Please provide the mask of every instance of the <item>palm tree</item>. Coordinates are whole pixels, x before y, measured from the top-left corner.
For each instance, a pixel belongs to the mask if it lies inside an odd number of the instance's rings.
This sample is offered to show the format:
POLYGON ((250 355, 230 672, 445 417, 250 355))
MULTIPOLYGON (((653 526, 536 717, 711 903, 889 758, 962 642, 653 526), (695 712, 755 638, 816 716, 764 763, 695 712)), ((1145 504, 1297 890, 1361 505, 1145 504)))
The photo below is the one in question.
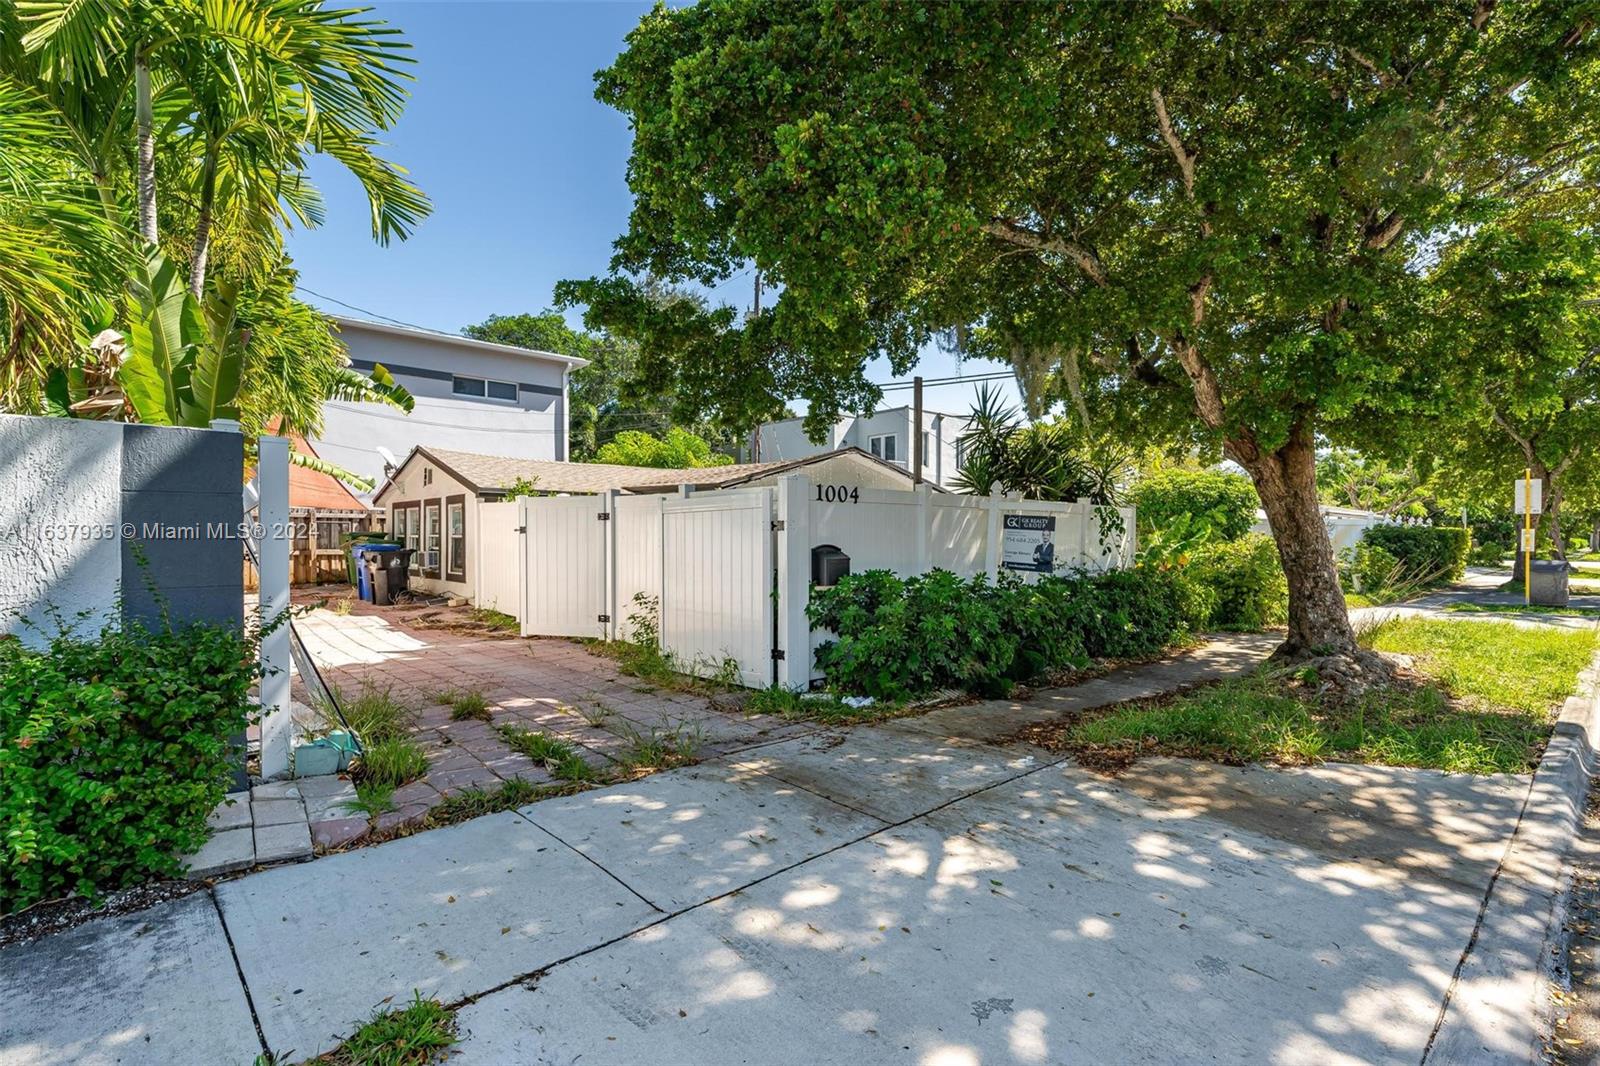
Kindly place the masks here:
POLYGON ((131 84, 136 142, 135 185, 139 234, 147 244, 159 244, 156 161, 161 137, 177 141, 197 205, 190 261, 190 291, 201 299, 220 193, 249 215, 264 238, 275 242, 280 224, 294 219, 308 225, 320 220, 315 194, 304 178, 308 152, 331 154, 363 183, 372 205, 374 239, 405 238, 431 208, 400 168, 376 155, 376 133, 391 127, 403 108, 407 42, 381 21, 360 18, 365 9, 326 9, 321 0, 236 0, 228 5, 192 0, 19 0, 14 7, 25 27, 22 49, 35 60, 39 77, 73 106, 92 105, 78 140, 88 167, 109 183, 114 152, 107 136, 126 128, 120 120, 131 84), (90 93, 72 87, 94 85, 90 93))

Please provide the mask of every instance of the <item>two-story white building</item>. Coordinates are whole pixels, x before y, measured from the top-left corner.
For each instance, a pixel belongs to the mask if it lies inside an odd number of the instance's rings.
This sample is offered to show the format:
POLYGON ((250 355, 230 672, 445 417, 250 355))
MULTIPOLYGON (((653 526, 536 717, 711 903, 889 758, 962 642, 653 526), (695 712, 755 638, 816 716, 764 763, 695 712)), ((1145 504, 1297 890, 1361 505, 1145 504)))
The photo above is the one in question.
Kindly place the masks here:
MULTIPOLYGON (((764 462, 792 460, 853 446, 910 471, 913 456, 914 408, 909 405, 889 408, 869 414, 843 417, 831 427, 823 441, 814 442, 807 438, 801 417, 762 424, 756 431, 752 440, 754 457, 764 462)), ((925 410, 922 415, 923 479, 944 488, 951 487, 962 463, 960 439, 967 433, 967 417, 925 410)))
POLYGON ((568 459, 568 379, 572 370, 587 364, 582 358, 481 341, 461 336, 333 315, 354 368, 365 373, 381 363, 416 399, 411 414, 383 404, 328 401, 323 408, 323 431, 312 441, 319 457, 382 485, 387 464, 399 464, 416 446, 524 459, 561 460, 568 459))

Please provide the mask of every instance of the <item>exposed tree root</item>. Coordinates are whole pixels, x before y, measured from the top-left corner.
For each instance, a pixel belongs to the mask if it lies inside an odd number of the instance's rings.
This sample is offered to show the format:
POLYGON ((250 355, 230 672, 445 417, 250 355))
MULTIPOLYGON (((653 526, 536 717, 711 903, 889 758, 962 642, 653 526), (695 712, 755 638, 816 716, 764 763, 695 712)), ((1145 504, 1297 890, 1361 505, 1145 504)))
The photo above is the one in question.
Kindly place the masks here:
POLYGON ((1286 642, 1278 647, 1268 659, 1267 666, 1300 675, 1307 687, 1319 697, 1342 703, 1361 698, 1371 690, 1391 688, 1402 680, 1395 664, 1376 652, 1358 647, 1345 651, 1331 653, 1318 649, 1298 648, 1286 642))

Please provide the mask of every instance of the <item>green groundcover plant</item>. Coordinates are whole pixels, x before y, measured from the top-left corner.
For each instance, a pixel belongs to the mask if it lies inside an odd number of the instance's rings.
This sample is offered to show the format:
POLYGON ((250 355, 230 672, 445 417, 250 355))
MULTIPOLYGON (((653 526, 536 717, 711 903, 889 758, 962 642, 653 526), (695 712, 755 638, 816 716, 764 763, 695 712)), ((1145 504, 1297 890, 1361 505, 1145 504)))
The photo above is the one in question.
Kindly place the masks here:
POLYGON ((241 754, 233 746, 256 710, 250 691, 259 674, 255 637, 236 628, 207 624, 152 628, 130 621, 86 638, 64 629, 41 651, 11 639, 0 642, 0 914, 74 892, 91 897, 155 877, 181 874, 180 856, 199 847, 207 839, 206 817, 222 799, 241 754))
POLYGON ((1096 659, 1145 657, 1156 653, 1187 635, 1183 590, 1175 574, 1149 569, 1044 578, 1032 585, 1005 573, 994 584, 981 575, 968 581, 941 569, 903 580, 881 569, 844 577, 836 586, 814 589, 807 610, 812 623, 837 635, 817 649, 816 660, 833 689, 898 702, 949 686, 985 694, 1005 691, 1011 684, 1083 667, 1096 659))

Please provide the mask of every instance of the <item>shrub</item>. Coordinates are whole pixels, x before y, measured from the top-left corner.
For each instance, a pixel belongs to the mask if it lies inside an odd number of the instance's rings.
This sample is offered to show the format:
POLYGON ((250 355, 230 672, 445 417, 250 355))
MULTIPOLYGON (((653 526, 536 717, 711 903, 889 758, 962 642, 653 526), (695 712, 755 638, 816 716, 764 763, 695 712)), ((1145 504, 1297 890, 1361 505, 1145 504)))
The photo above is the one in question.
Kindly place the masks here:
POLYGON ((1461 527, 1382 525, 1369 528, 1363 535, 1361 543, 1384 549, 1400 563, 1404 577, 1410 580, 1445 581, 1452 582, 1460 579, 1465 570, 1470 540, 1469 531, 1461 527))
POLYGON ((966 581, 945 570, 902 580, 883 570, 848 576, 834 587, 814 589, 807 611, 814 625, 834 631, 838 638, 817 648, 817 662, 834 688, 897 703, 948 686, 982 693, 1005 690, 1011 683, 1086 665, 1091 658, 1140 658, 1160 651, 1185 633, 1182 586, 1173 575, 1151 570, 1113 571, 1102 575, 1044 578, 1032 585, 1006 574, 993 586, 982 576, 966 581))
POLYGON ((1356 545, 1350 557, 1350 564, 1347 570, 1355 590, 1368 593, 1378 593, 1388 589, 1403 577, 1403 567, 1399 559, 1382 546, 1363 540, 1356 545))
POLYGON ((0 867, 0 913, 73 892, 91 896, 156 877, 177 876, 183 869, 178 856, 194 851, 207 839, 206 817, 223 798, 241 754, 233 745, 256 709, 249 695, 258 674, 255 639, 233 628, 203 624, 152 630, 130 622, 87 639, 63 632, 43 651, 30 650, 13 640, 0 640, 0 826, 4 830, 0 867))
POLYGON ((1137 511, 1138 528, 1142 534, 1163 528, 1181 516, 1188 515, 1191 520, 1204 518, 1209 521, 1216 537, 1232 541, 1246 534, 1255 522, 1258 497, 1249 479, 1243 475, 1219 471, 1196 471, 1181 469, 1171 469, 1155 473, 1138 482, 1132 494, 1137 511))
POLYGON ((1204 590, 1203 597, 1206 608, 1202 625, 1212 629, 1257 630, 1285 623, 1288 615, 1288 588, 1273 538, 1263 534, 1251 533, 1235 541, 1210 543, 1195 551, 1188 566, 1181 571, 1181 581, 1204 590))

